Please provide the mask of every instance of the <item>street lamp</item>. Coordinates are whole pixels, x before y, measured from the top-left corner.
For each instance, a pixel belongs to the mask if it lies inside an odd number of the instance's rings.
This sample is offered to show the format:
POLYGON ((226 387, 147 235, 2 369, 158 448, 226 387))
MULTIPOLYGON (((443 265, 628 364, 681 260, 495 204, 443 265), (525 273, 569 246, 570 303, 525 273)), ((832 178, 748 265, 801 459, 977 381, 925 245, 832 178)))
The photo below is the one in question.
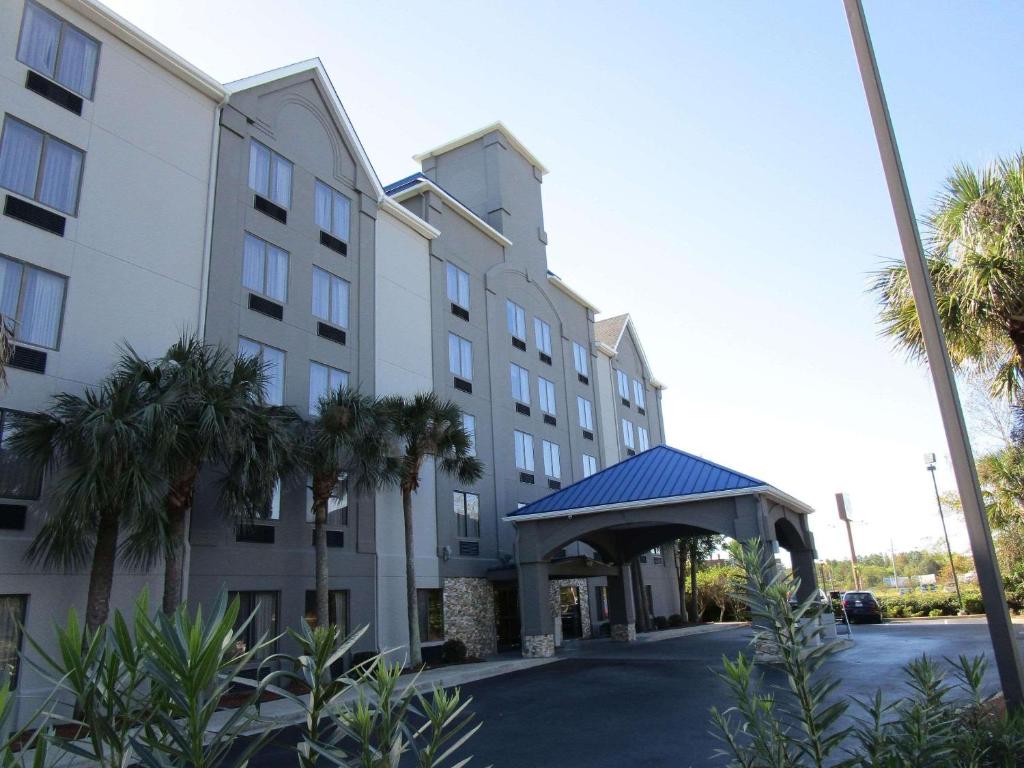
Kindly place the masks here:
POLYGON ((961 613, 965 612, 961 593, 950 544, 947 530, 944 519, 944 514, 936 478, 936 455, 933 453, 926 453, 924 457, 927 469, 931 473, 936 500, 939 514, 942 525, 947 551, 961 613))

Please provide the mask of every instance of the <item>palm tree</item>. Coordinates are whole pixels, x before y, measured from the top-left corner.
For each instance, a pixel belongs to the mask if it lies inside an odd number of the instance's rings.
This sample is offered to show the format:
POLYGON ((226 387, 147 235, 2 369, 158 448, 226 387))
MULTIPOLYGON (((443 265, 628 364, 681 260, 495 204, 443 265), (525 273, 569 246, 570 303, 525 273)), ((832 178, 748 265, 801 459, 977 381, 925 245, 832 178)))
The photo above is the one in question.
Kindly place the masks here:
POLYGON ((119 558, 130 565, 146 566, 159 556, 162 544, 163 515, 162 502, 167 489, 160 469, 162 452, 167 448, 160 432, 156 428, 164 402, 147 398, 135 381, 123 376, 111 376, 97 388, 81 396, 64 393, 56 396, 50 409, 45 413, 12 414, 11 448, 21 457, 56 478, 49 492, 48 517, 26 553, 29 560, 67 569, 90 565, 86 618, 87 629, 92 633, 107 621, 115 566, 119 558))
POLYGON ((380 401, 355 390, 342 387, 328 393, 319 400, 314 417, 310 421, 299 420, 293 443, 294 470, 311 480, 315 551, 316 614, 318 626, 327 626, 329 622, 329 571, 327 547, 327 518, 329 501, 339 493, 339 484, 344 483, 357 492, 371 492, 398 481, 397 463, 390 455, 390 438, 388 418, 380 401))
POLYGON ((463 412, 454 402, 441 400, 433 392, 417 394, 411 397, 393 396, 386 398, 384 407, 389 415, 391 428, 402 452, 399 483, 402 495, 404 521, 409 634, 410 666, 419 666, 422 661, 420 645, 418 609, 416 597, 415 558, 412 496, 420 486, 420 472, 427 457, 433 457, 437 469, 463 483, 474 483, 483 475, 483 464, 471 454, 472 448, 471 437, 463 425, 463 412))
POLYGON ((8 363, 14 351, 14 335, 12 326, 7 317, 0 313, 0 390, 6 387, 7 382, 6 369, 8 363))
POLYGON ((129 347, 118 370, 139 382, 146 396, 166 401, 169 406, 162 410, 160 428, 168 443, 163 469, 169 485, 164 503, 166 518, 162 611, 170 616, 181 602, 187 521, 193 505, 198 477, 205 466, 231 469, 223 474, 219 506, 228 516, 244 517, 266 506, 286 459, 288 432, 296 417, 291 409, 267 405, 264 401, 266 370, 258 358, 238 356, 223 347, 206 344, 196 335, 183 335, 160 359, 146 362, 129 347))
MULTIPOLYGON (((936 303, 951 359, 958 366, 972 365, 991 377, 993 394, 1010 397, 1020 393, 1024 379, 1024 153, 1009 159, 1001 159, 982 171, 963 165, 955 166, 927 219, 927 261, 934 287, 936 303)), ((923 358, 925 350, 906 268, 902 262, 894 262, 873 274, 870 289, 879 298, 881 331, 914 358, 923 358)))

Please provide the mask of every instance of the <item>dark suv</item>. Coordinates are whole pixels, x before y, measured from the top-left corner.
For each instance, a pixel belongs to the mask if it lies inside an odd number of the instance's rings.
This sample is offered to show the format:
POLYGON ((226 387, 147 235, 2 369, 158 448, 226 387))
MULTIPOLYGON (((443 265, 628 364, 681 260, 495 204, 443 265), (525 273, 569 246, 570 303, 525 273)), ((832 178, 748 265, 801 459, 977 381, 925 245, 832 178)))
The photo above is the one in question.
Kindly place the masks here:
POLYGON ((853 591, 844 593, 842 599, 844 609, 851 622, 858 622, 865 621, 882 624, 881 606, 871 591, 853 591))

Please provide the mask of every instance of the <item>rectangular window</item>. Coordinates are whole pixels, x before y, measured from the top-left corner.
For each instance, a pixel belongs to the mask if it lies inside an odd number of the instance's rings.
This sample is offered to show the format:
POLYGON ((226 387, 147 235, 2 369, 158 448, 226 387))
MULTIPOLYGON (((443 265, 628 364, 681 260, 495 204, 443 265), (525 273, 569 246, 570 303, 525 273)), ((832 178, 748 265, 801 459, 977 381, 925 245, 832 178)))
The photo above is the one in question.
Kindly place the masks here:
POLYGON ((314 265, 312 272, 312 314, 323 321, 342 328, 348 328, 350 287, 349 282, 314 265))
POLYGON ((550 325, 536 317, 534 322, 535 334, 535 338, 538 350, 546 355, 551 356, 551 332, 550 325))
POLYGON ((638 443, 640 451, 645 451, 650 448, 649 435, 647 429, 643 427, 638 427, 637 431, 638 433, 638 443))
POLYGON ((509 333, 515 338, 525 342, 526 336, 525 309, 510 300, 507 300, 507 325, 509 333))
POLYGON ((28 198, 72 216, 77 213, 81 175, 85 152, 8 115, 5 120, 0 143, 0 186, 28 198))
POLYGON ((593 431, 593 424, 592 403, 590 400, 577 395, 578 412, 579 416, 579 423, 582 428, 589 431, 593 431))
POLYGON ((420 639, 425 642, 439 642, 445 639, 444 632, 443 592, 439 589, 417 589, 417 598, 419 606, 420 639))
POLYGON ((626 419, 622 419, 622 427, 623 439, 625 447, 629 449, 635 449, 634 438, 633 424, 626 419))
POLYGON ((470 437, 470 444, 468 452, 470 456, 477 456, 476 435, 476 424, 474 415, 467 414, 463 414, 462 419, 463 427, 470 437))
POLYGON ((251 140, 250 148, 249 187, 259 195, 286 209, 290 207, 293 164, 291 162, 257 141, 251 140))
POLYGON ((557 415, 556 410, 555 388, 554 383, 540 376, 538 379, 539 403, 542 412, 555 416, 557 415))
POLYGON ((635 379, 633 381, 634 401, 639 408, 645 408, 645 388, 642 381, 635 379))
POLYGON ((22 637, 21 627, 24 626, 27 600, 27 595, 0 595, 0 680, 9 679, 11 689, 15 689, 17 685, 22 637))
POLYGON ((629 387, 629 380, 627 375, 621 370, 616 370, 619 396, 624 400, 628 401, 630 396, 629 387))
MULTIPOLYGON (((269 591, 228 591, 228 600, 239 599, 239 610, 235 625, 236 631, 253 615, 252 621, 246 626, 238 641, 243 647, 235 650, 243 651, 253 648, 261 641, 276 637, 278 633, 278 593, 269 591)), ((275 652, 276 643, 265 647, 255 654, 253 661, 258 662, 275 652)))
POLYGON ((597 613, 598 621, 605 621, 609 619, 609 614, 608 588, 604 586, 597 586, 595 590, 597 613))
POLYGON ((309 374, 309 415, 317 415, 319 411, 319 403, 321 399, 343 388, 347 388, 349 384, 349 373, 311 360, 309 374))
MULTIPOLYGON (((341 631, 343 637, 349 633, 349 590, 328 590, 328 619, 329 623, 338 627, 341 631)), ((305 610, 304 619, 311 628, 317 628, 316 594, 315 590, 306 590, 305 595, 305 610)))
POLYGON ((472 381, 472 343, 456 334, 449 333, 449 356, 450 372, 456 376, 467 381, 472 381))
POLYGON ((479 498, 477 494, 458 491, 453 491, 453 503, 457 526, 457 536, 463 538, 480 538, 479 502, 479 498))
POLYGON ((530 397, 529 374, 528 370, 513 363, 510 367, 511 389, 514 400, 526 404, 530 404, 530 397))
POLYGON ((264 389, 264 397, 269 404, 278 405, 283 404, 284 371, 285 353, 280 350, 244 337, 239 337, 239 355, 258 358, 264 364, 267 380, 264 389))
POLYGON ((289 256, 288 252, 246 231, 244 241, 243 268, 242 280, 244 287, 282 303, 286 301, 287 291, 289 256))
POLYGON ((515 455, 516 467, 520 470, 528 472, 534 472, 534 453, 533 438, 531 434, 518 431, 514 431, 515 455))
POLYGON ((543 440, 542 445, 545 475, 552 478, 560 479, 560 449, 558 444, 543 440))
POLYGON ((584 376, 589 376, 589 363, 587 350, 580 344, 573 342, 573 348, 575 369, 578 374, 584 376))
POLYGON ((57 274, 39 269, 30 265, 0 256, 0 315, 12 322, 15 341, 51 349, 57 349, 62 320, 67 279, 57 274))
POLYGON ((8 409, 0 409, 0 498, 27 500, 39 499, 41 493, 42 473, 40 468, 14 454, 8 442, 15 432, 10 418, 14 412, 8 409))
POLYGON ((328 233, 347 243, 349 238, 350 212, 350 202, 348 198, 317 179, 315 186, 315 218, 317 226, 323 231, 328 233))
POLYGON ((448 263, 446 267, 447 295, 450 301, 466 310, 470 309, 470 295, 469 276, 466 272, 452 264, 448 263))
POLYGON ((17 59, 30 68, 87 99, 92 99, 96 75, 100 43, 63 19, 29 1, 25 7, 17 53, 17 59))
MULTIPOLYGON (((327 525, 331 527, 343 527, 348 525, 349 498, 348 493, 348 476, 344 473, 338 477, 337 482, 327 503, 327 525)), ((307 477, 306 500, 306 522, 311 524, 315 522, 313 507, 312 477, 307 477)))
POLYGON ((584 453, 582 457, 583 471, 583 477, 585 478, 597 473, 597 461, 595 457, 584 453))
POLYGON ((275 521, 280 519, 281 501, 281 483, 279 480, 275 485, 268 503, 262 508, 257 508, 252 510, 253 515, 256 519, 263 520, 271 520, 275 521))

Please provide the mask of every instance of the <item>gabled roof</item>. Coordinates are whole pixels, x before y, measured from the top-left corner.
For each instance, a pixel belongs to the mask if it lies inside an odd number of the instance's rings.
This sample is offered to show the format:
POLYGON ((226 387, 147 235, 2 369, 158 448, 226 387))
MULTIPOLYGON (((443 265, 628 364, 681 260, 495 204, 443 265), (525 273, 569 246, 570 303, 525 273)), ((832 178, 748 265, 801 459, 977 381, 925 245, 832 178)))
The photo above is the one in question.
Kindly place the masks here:
POLYGON ((657 505, 688 502, 758 493, 763 493, 783 501, 798 512, 809 513, 811 508, 758 479, 672 447, 659 445, 607 468, 507 515, 512 521, 542 517, 554 517, 657 505))
POLYGON ((478 216, 456 198, 422 173, 416 173, 387 185, 384 190, 387 196, 394 201, 399 202, 406 200, 425 191, 429 191, 437 195, 450 207, 475 227, 502 245, 510 248, 513 242, 478 216))
POLYGON ((494 131, 500 132, 509 144, 534 166, 543 175, 548 173, 547 169, 511 132, 500 120, 470 133, 422 153, 413 156, 414 161, 421 163, 425 160, 448 152, 475 141, 494 131))
POLYGON ((652 386, 658 389, 665 389, 664 385, 654 377, 647 357, 640 341, 638 333, 629 313, 595 321, 595 340, 597 348, 608 356, 613 358, 618 352, 620 343, 627 329, 631 327, 631 335, 645 372, 649 379, 652 386))
POLYGON ((596 314, 600 311, 599 309, 577 292, 566 284, 559 276, 550 270, 547 270, 548 281, 557 288, 578 303, 592 311, 596 314))

